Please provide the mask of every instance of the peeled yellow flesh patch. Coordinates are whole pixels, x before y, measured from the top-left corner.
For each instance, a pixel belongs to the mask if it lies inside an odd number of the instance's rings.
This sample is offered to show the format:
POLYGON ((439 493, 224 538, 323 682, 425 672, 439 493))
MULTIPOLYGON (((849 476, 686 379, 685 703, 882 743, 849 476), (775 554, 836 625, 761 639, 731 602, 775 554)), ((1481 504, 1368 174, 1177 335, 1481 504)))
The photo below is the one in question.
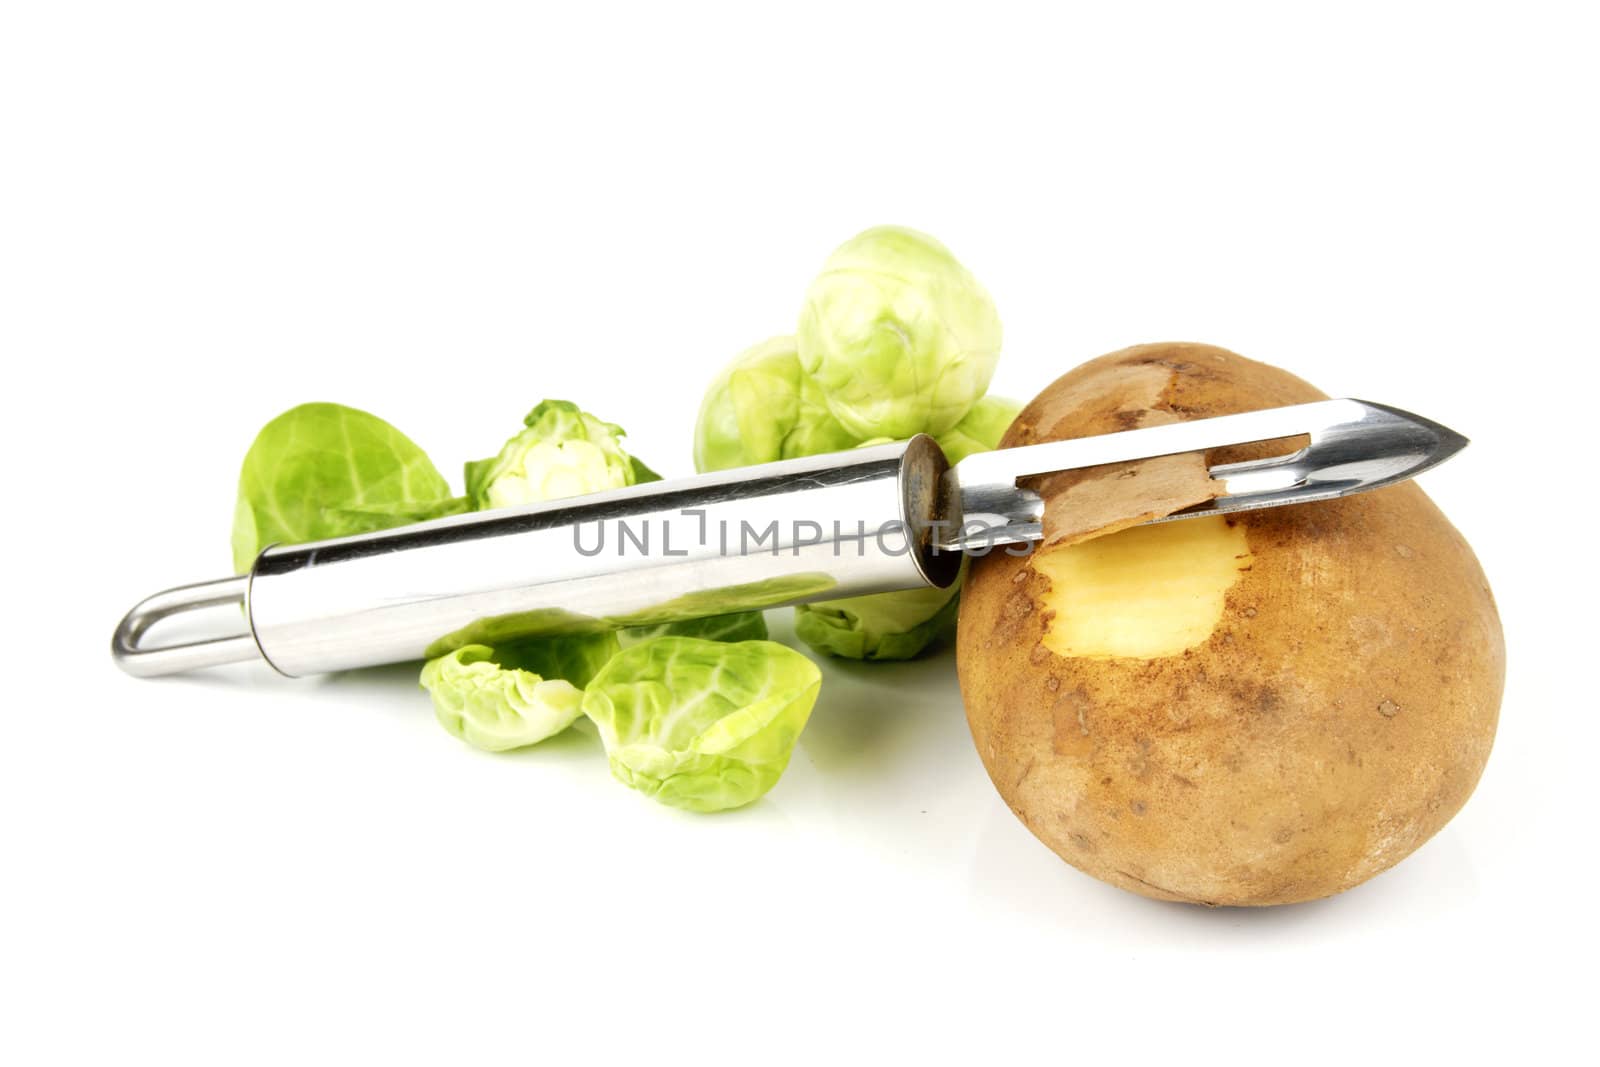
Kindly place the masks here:
POLYGON ((1036 553, 1030 565, 1051 582, 1042 607, 1053 614, 1045 626, 1044 647, 1063 657, 1150 659, 1177 655, 1206 641, 1221 620, 1227 591, 1252 561, 1243 524, 1232 526, 1219 516, 1128 529, 1065 547, 1036 553))

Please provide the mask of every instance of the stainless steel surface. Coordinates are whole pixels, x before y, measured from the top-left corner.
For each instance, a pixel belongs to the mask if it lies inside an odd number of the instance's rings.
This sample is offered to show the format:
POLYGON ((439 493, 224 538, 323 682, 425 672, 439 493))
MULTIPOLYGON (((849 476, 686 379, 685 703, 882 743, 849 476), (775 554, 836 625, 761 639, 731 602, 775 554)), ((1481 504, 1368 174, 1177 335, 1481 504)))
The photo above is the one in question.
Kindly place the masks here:
POLYGON ((476 640, 618 627, 935 584, 948 586, 960 564, 957 556, 932 552, 927 524, 934 517, 946 462, 930 437, 685 480, 660 482, 534 506, 463 515, 393 530, 313 544, 270 548, 259 557, 250 580, 249 617, 263 656, 283 674, 299 675, 422 658, 476 640))
POLYGON ((955 465, 946 477, 960 502, 963 524, 939 540, 946 551, 967 551, 1040 539, 1043 503, 1037 492, 1016 485, 1023 477, 1257 442, 1306 437, 1310 444, 1286 456, 1211 467, 1212 478, 1225 484, 1226 494, 1210 502, 1151 522, 1159 522, 1329 499, 1379 488, 1416 476, 1462 450, 1468 439, 1431 420, 1385 405, 1353 399, 1338 399, 976 454, 955 465))
POLYGON ((149 677, 262 656, 284 674, 296 675, 423 658, 471 642, 639 625, 933 585, 946 586, 955 578, 964 551, 1038 539, 1043 505, 1037 493, 1017 486, 1018 477, 1301 436, 1310 443, 1290 455, 1211 467, 1227 494, 1169 519, 1327 499, 1392 484, 1431 468, 1465 446, 1466 439, 1435 423, 1390 407, 1354 400, 1328 401, 973 455, 952 469, 931 437, 528 506, 468 514, 371 534, 265 550, 250 575, 166 591, 144 601, 126 616, 113 639, 113 657, 128 673, 149 677), (243 600, 249 627, 210 640, 145 646, 146 631, 163 619, 243 600))
POLYGON ((211 608, 232 604, 243 608, 248 586, 248 576, 241 575, 167 590, 147 598, 134 607, 119 624, 112 638, 112 657, 124 671, 137 677, 149 677, 256 659, 260 653, 242 612, 229 633, 218 637, 169 645, 146 645, 144 640, 149 630, 159 622, 211 608))

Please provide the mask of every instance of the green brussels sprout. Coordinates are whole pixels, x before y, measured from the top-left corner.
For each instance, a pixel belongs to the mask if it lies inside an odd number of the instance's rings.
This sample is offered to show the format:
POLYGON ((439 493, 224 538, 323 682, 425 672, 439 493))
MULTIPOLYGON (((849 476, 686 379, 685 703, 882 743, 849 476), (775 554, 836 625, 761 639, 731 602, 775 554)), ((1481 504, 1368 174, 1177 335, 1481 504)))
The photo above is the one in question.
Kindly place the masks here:
POLYGON ((954 628, 959 606, 959 581, 944 589, 930 588, 876 594, 796 606, 795 635, 819 653, 856 660, 905 660, 918 656, 954 628))
POLYGON ((797 351, 802 368, 820 387, 827 408, 857 440, 883 436, 902 440, 922 431, 936 436, 953 428, 986 391, 999 356, 1002 330, 994 304, 979 282, 935 239, 904 227, 878 227, 861 233, 834 251, 809 289, 797 329, 797 351))
POLYGON ((983 396, 955 426, 936 438, 947 458, 952 465, 972 454, 992 450, 998 446, 1001 439, 1022 408, 1021 403, 994 396, 983 396))
POLYGON ((592 680, 583 697, 583 712, 597 725, 615 778, 665 804, 701 813, 750 804, 771 789, 783 772, 820 690, 820 671, 807 657, 780 644, 761 640, 731 644, 688 637, 661 637, 623 650, 592 680))
POLYGON ((566 729, 582 714, 583 686, 617 649, 615 636, 605 635, 609 642, 596 637, 546 638, 521 648, 499 652, 484 645, 468 645, 428 662, 421 673, 421 686, 431 694, 437 720, 447 731, 479 749, 497 752, 535 744, 566 729), (559 675, 564 671, 574 675, 571 679, 559 675))
POLYGON ((630 457, 621 447, 622 428, 594 417, 568 401, 544 400, 524 418, 526 428, 507 441, 496 457, 466 464, 467 493, 476 509, 525 505, 627 486, 641 480, 654 480, 653 472, 630 457))
POLYGON ((697 419, 694 444, 694 463, 700 473, 848 449, 858 443, 830 413, 815 382, 802 372, 793 337, 771 338, 745 351, 721 372, 705 394, 697 419))
POLYGON ((274 543, 301 543, 384 529, 466 510, 466 500, 451 497, 449 486, 422 449, 389 423, 363 411, 331 403, 305 403, 269 421, 255 438, 241 466, 231 542, 235 571, 247 572, 262 549, 274 543))

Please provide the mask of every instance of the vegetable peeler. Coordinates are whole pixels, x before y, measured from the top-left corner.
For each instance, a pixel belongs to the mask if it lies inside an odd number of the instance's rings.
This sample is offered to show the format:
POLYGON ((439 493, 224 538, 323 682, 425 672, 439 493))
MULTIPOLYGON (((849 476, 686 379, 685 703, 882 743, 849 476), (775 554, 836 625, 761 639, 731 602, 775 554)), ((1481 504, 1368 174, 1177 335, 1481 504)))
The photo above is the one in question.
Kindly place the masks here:
POLYGON ((1044 535, 1044 500, 1019 478, 1267 441, 1306 437, 1309 443, 1286 455, 1209 467, 1222 495, 1153 522, 1326 500, 1395 484, 1432 468, 1465 447, 1466 438, 1428 419, 1383 404, 1337 399, 974 454, 952 466, 930 436, 512 508, 459 515, 367 534, 264 549, 249 573, 166 590, 143 600, 122 619, 112 639, 113 658, 127 674, 148 677, 261 658, 283 675, 297 676, 432 657, 466 644, 566 633, 592 632, 921 587, 949 587, 966 556, 998 550, 1020 554, 1044 535), (146 640, 153 625, 178 616, 229 604, 244 610, 231 632, 198 640, 158 644, 146 640))

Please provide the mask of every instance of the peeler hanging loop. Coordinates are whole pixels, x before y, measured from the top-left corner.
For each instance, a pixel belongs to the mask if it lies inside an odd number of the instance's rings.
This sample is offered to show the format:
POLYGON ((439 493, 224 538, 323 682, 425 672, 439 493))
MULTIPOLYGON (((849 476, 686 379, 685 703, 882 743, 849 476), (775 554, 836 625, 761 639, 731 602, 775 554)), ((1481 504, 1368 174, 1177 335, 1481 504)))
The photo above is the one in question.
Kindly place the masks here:
POLYGON ((247 574, 174 588, 157 593, 140 602, 124 617, 113 635, 112 654, 119 667, 129 674, 140 677, 150 677, 260 658, 260 651, 241 614, 241 632, 213 638, 147 648, 140 644, 149 629, 161 621, 191 612, 229 604, 244 606, 250 579, 247 574))

